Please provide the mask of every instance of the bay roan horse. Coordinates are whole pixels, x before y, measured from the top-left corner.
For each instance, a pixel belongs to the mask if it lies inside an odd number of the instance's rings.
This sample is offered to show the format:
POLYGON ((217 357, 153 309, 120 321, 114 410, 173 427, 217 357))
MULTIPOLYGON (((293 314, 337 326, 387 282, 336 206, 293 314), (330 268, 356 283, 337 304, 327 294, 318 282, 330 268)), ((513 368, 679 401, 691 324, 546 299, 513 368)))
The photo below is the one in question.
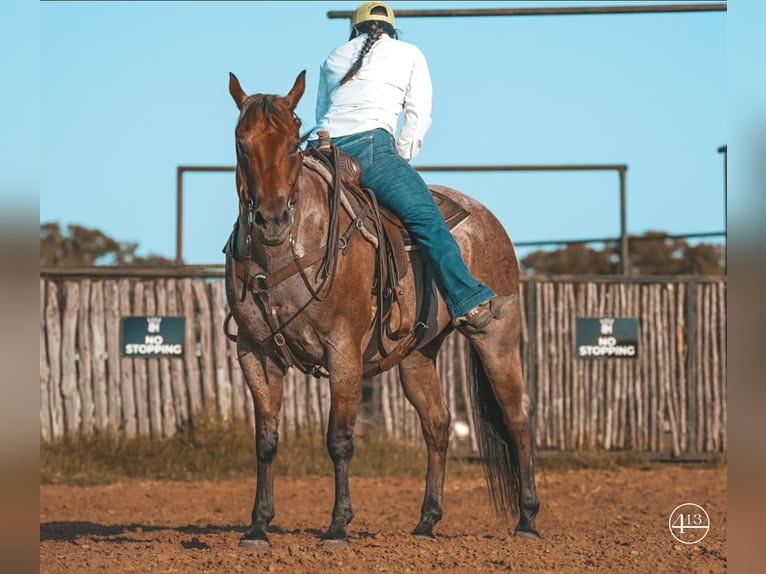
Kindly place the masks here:
MULTIPOLYGON (((246 95, 233 73, 228 88, 240 112, 235 131, 239 216, 226 250, 226 292, 231 314, 237 323, 237 356, 254 401, 257 463, 257 485, 251 525, 239 544, 245 547, 268 547, 267 527, 275 515, 273 492, 278 439, 278 417, 282 401, 284 375, 291 365, 329 377, 330 407, 326 443, 335 471, 335 498, 331 523, 323 539, 326 544, 343 547, 348 544, 347 527, 354 515, 349 493, 349 464, 354 453, 354 430, 364 377, 381 370, 367 366, 383 364, 379 345, 370 345, 376 331, 376 247, 370 239, 354 233, 353 217, 334 200, 334 185, 308 164, 310 153, 301 147, 300 122, 294 111, 305 89, 305 71, 301 72, 286 97, 267 94, 246 95)), ((499 294, 518 296, 513 310, 480 330, 461 329, 470 342, 471 374, 480 448, 492 502, 501 515, 520 514, 515 534, 527 538, 538 538, 535 521, 539 505, 534 478, 529 400, 522 375, 520 352, 519 268, 512 243, 496 218, 480 203, 447 187, 437 189, 470 213, 452 231, 473 274, 499 294)), ((450 418, 437 378, 436 357, 442 342, 452 329, 444 302, 433 295, 428 327, 396 363, 404 393, 419 414, 428 455, 425 494, 414 536, 433 538, 434 524, 441 519, 450 418)), ((422 273, 411 267, 398 285, 398 311, 423 307, 423 297, 416 295, 415 280, 422 273)), ((413 250, 408 259, 420 261, 413 250)))

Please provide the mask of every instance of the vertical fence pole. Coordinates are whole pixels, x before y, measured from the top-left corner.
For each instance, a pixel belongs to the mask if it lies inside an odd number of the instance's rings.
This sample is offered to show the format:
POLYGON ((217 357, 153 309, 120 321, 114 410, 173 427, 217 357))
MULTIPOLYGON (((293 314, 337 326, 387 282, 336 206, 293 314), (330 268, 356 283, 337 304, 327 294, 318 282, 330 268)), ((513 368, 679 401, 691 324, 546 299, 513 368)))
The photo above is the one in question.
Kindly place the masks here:
POLYGON ((629 255, 628 239, 626 217, 627 210, 626 193, 626 176, 627 166, 621 166, 618 170, 620 182, 620 239, 621 243, 620 247, 621 253, 620 259, 622 268, 621 273, 626 276, 631 274, 629 255))
POLYGON ((697 452, 697 418, 700 414, 697 408, 698 377, 697 360, 697 304, 698 284, 694 281, 689 281, 687 288, 686 313, 686 347, 687 353, 686 357, 687 387, 687 413, 688 451, 697 452))
POLYGON ((176 258, 175 262, 179 265, 183 263, 183 194, 183 183, 182 181, 184 169, 182 166, 177 166, 177 181, 176 222, 177 226, 176 233, 176 258))
POLYGON ((527 330, 528 328, 527 344, 525 361, 527 369, 525 375, 528 396, 534 400, 537 395, 537 341, 536 318, 536 298, 537 280, 533 279, 529 279, 525 285, 525 299, 524 303, 526 310, 527 330))

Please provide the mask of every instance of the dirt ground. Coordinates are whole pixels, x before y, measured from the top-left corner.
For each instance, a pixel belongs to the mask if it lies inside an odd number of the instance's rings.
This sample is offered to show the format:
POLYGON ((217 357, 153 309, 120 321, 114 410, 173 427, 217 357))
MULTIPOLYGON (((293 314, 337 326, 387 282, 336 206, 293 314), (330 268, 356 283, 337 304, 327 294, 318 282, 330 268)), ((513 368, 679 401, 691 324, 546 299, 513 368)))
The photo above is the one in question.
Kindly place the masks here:
POLYGON ((318 538, 329 523, 333 500, 332 479, 276 480, 276 516, 271 529, 269 550, 238 549, 238 539, 249 521, 255 480, 212 483, 140 482, 91 487, 44 485, 40 487, 40 573, 121 572, 307 572, 495 572, 724 572, 727 568, 727 469, 705 469, 670 466, 651 470, 627 469, 538 472, 538 489, 542 504, 537 523, 543 538, 535 542, 512 537, 515 521, 510 524, 494 518, 482 479, 446 479, 444 519, 436 526, 436 541, 416 540, 409 535, 418 518, 424 482, 412 479, 352 479, 352 500, 357 515, 349 527, 350 545, 344 551, 323 546, 318 538), (680 544, 670 535, 667 519, 676 506, 691 501, 704 507, 710 518, 708 537, 696 544, 680 544))

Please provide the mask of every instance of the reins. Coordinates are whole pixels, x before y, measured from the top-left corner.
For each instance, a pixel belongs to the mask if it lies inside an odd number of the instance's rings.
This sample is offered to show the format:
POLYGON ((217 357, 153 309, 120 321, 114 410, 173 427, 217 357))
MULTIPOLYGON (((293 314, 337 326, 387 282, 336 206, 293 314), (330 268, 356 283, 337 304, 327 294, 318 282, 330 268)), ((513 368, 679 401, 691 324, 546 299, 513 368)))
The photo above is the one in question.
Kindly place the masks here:
MULTIPOLYGON (((341 178, 339 156, 339 149, 335 146, 331 146, 331 161, 334 173, 333 184, 328 195, 328 203, 330 218, 326 243, 325 255, 315 276, 321 275, 323 281, 319 288, 314 292, 305 275, 301 274, 307 287, 312 293, 313 297, 320 301, 325 300, 330 294, 334 285, 337 270, 339 246, 341 237, 340 232, 340 218, 341 178), (324 295, 320 295, 321 291, 328 282, 327 289, 324 295)), ((317 155, 322 157, 321 153, 317 155)))

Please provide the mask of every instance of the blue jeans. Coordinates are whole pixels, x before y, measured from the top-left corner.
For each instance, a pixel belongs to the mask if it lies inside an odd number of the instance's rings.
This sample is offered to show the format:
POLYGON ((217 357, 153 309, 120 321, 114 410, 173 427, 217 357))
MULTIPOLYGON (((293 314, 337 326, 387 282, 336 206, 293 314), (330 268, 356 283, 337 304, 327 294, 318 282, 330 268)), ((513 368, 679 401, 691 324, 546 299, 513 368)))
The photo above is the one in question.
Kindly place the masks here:
POLYGON ((397 153, 393 136, 384 129, 374 130, 331 139, 333 144, 359 161, 362 168, 361 184, 374 192, 379 203, 393 211, 403 222, 413 239, 423 250, 434 271, 436 285, 445 301, 450 315, 453 319, 463 315, 472 308, 494 296, 494 292, 487 286, 475 279, 463 260, 459 247, 449 231, 442 215, 426 184, 417 171, 397 153))

